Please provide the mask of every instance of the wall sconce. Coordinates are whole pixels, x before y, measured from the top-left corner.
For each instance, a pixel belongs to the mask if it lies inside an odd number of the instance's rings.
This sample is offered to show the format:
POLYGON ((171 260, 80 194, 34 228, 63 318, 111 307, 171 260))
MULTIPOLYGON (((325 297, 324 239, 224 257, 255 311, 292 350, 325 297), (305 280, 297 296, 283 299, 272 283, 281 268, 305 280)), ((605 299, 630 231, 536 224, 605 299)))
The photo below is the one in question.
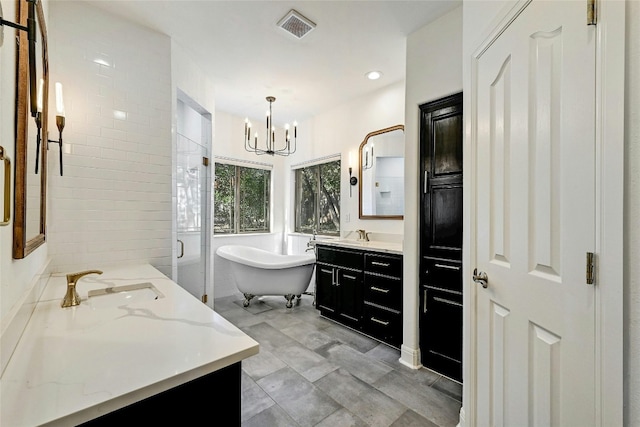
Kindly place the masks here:
POLYGON ((358 181, 357 177, 353 176, 352 175, 352 154, 353 153, 349 152, 349 166, 348 170, 350 179, 349 178, 350 188, 349 186, 350 192, 350 198, 352 195, 352 187, 356 185, 357 185, 358 181))
MULTIPOLYGON (((62 87, 61 83, 56 82, 55 86, 56 100, 56 124, 59 131, 59 138, 57 141, 48 139, 47 142, 50 143, 54 143, 59 144, 60 176, 63 176, 63 153, 62 144, 63 142, 62 135, 65 124, 65 114, 63 98, 62 87)), ((39 147, 40 133, 40 125, 38 128, 38 145, 39 147)), ((37 172, 37 163, 36 161, 36 174, 37 172)), ((38 121, 36 118, 36 122, 38 125, 38 121)))
POLYGON ((369 160, 369 150, 368 143, 364 148, 364 157, 365 157, 363 166, 362 167, 363 170, 367 170, 372 168, 373 167, 374 159, 374 144, 372 141, 371 146, 371 160, 369 160))

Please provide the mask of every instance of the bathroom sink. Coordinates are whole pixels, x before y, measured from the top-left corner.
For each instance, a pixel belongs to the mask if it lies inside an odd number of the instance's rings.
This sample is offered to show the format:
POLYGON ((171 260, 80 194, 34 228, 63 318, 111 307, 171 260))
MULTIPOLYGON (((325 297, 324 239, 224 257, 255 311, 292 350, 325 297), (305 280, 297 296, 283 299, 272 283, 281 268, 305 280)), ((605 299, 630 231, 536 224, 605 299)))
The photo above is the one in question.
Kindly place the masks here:
POLYGON ((165 296, 150 282, 136 284, 119 286, 106 288, 102 289, 92 290, 88 292, 88 301, 93 309, 102 308, 126 306, 126 305, 156 300, 165 296))

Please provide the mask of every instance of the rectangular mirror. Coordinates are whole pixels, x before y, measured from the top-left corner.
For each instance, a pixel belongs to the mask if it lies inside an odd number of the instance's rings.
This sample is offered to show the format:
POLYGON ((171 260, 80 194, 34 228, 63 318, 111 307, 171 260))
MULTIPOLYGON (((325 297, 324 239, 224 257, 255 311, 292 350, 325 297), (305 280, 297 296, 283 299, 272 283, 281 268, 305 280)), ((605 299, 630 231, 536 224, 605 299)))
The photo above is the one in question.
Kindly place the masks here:
MULTIPOLYGON (((22 259, 45 242, 46 194, 46 156, 48 113, 48 88, 49 84, 47 42, 47 35, 42 4, 38 0, 35 4, 36 34, 36 43, 35 66, 37 87, 41 88, 38 100, 40 130, 36 123, 36 118, 31 115, 30 68, 28 39, 26 31, 16 31, 19 42, 17 54, 16 99, 16 137, 15 160, 15 186, 13 259, 22 259)), ((19 0, 17 22, 23 26, 27 25, 29 2, 25 0, 19 0)))
POLYGON ((404 211, 404 125, 397 125, 369 133, 359 147, 359 219, 403 219, 404 211))

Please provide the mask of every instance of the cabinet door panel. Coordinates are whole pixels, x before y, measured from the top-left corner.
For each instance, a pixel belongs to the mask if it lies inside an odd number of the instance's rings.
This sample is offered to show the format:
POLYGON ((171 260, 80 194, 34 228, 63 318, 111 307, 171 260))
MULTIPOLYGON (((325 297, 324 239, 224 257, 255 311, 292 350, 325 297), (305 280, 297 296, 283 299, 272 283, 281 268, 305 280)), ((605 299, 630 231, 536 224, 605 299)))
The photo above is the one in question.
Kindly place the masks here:
POLYGON ((316 307, 321 310, 326 310, 330 312, 335 312, 336 308, 335 281, 334 271, 333 267, 322 264, 316 264, 316 307))
POLYGON ((346 318, 352 322, 360 322, 362 315, 362 273, 348 270, 338 269, 337 274, 337 288, 339 303, 339 311, 341 316, 346 318))
POLYGON ((431 247, 455 251, 461 251, 462 241, 462 223, 463 201, 463 193, 461 185, 432 188, 431 207, 430 242, 431 247))
POLYGON ((462 145, 458 142, 462 140, 462 115, 457 111, 453 114, 440 117, 434 117, 432 123, 433 129, 432 152, 434 153, 433 160, 433 176, 436 177, 443 174, 462 173, 462 145))
POLYGON ((421 349, 423 365, 433 370, 458 381, 462 380, 462 306, 461 295, 454 294, 423 288, 423 292, 421 304, 422 309, 421 322, 421 349))

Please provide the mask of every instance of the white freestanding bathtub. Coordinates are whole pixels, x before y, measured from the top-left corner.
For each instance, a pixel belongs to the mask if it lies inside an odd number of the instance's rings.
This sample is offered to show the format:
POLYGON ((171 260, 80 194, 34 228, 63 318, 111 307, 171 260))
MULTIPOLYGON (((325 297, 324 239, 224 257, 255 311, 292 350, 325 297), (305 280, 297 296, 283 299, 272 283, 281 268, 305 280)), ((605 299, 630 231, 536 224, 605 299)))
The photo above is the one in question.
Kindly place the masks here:
POLYGON ((286 307, 291 308, 295 297, 300 298, 309 286, 315 264, 315 254, 289 255, 278 254, 256 248, 240 245, 224 245, 217 249, 216 254, 230 261, 232 275, 239 291, 243 293, 245 299, 243 303, 245 307, 249 306, 251 299, 256 296, 273 295, 283 295, 287 301, 286 307))

